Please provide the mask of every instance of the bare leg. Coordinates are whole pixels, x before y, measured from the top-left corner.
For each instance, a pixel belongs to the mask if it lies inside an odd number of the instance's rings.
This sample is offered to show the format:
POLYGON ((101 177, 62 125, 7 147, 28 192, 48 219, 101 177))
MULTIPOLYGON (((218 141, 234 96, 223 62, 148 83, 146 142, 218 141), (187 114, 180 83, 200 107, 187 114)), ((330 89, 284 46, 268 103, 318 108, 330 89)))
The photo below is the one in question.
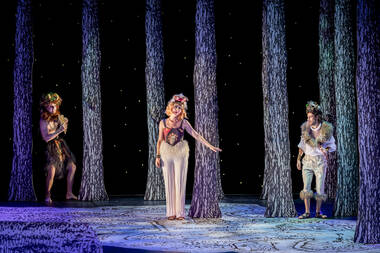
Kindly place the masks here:
POLYGON ((67 166, 68 171, 67 178, 67 188, 66 199, 77 199, 77 198, 72 192, 73 182, 76 169, 76 165, 72 162, 70 162, 67 166))
POLYGON ((305 213, 299 216, 298 218, 301 219, 309 218, 310 216, 310 198, 304 198, 305 209, 305 213))
POLYGON ((46 178, 46 185, 45 198, 45 202, 50 203, 52 202, 51 198, 51 194, 50 194, 54 179, 55 173, 55 168, 54 166, 50 166, 48 169, 48 172, 46 178))
POLYGON ((318 218, 326 219, 327 217, 327 215, 322 214, 321 211, 322 199, 317 199, 316 202, 316 213, 315 217, 318 218))
POLYGON ((305 206, 305 211, 306 213, 310 213, 310 199, 309 198, 305 198, 304 200, 305 206))
POLYGON ((320 213, 322 202, 322 200, 316 200, 316 212, 319 213, 320 213))

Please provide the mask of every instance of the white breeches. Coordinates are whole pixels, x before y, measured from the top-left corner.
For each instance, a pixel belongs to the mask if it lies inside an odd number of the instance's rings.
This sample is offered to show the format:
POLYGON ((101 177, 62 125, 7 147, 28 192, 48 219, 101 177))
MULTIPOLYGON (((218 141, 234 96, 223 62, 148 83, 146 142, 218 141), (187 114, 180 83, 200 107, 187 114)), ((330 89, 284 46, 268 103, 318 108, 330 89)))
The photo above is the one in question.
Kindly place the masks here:
POLYGON ((161 143, 160 150, 163 174, 165 184, 166 206, 166 215, 168 216, 185 217, 185 212, 184 208, 185 204, 186 184, 188 166, 189 148, 187 141, 183 140, 174 146, 172 146, 164 141, 161 143))
POLYGON ((326 175, 327 163, 325 159, 322 155, 316 156, 305 155, 302 162, 303 166, 302 172, 304 187, 303 191, 301 191, 301 198, 311 198, 313 195, 313 193, 311 189, 311 185, 314 174, 316 178, 316 194, 313 196, 318 200, 326 200, 327 196, 324 192, 325 177, 326 175))

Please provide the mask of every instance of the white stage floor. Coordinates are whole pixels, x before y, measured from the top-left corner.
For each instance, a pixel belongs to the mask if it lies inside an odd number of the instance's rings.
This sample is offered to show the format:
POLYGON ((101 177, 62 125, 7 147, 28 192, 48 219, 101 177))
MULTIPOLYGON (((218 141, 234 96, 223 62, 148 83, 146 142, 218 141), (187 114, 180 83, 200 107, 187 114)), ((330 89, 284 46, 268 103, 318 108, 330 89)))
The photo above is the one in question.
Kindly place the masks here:
MULTIPOLYGON (((165 217, 165 205, 123 206, 99 206, 90 208, 46 207, 0 207, 0 222, 54 223, 55 222, 88 224, 95 233, 102 246, 112 246, 126 248, 179 252, 369 252, 380 252, 380 245, 370 245, 358 244, 353 242, 356 221, 351 219, 313 219, 300 220, 296 218, 264 218, 265 208, 256 204, 220 203, 223 218, 217 219, 191 219, 187 217, 185 221, 168 221, 165 217)), ((186 205, 187 211, 190 206, 186 205)))

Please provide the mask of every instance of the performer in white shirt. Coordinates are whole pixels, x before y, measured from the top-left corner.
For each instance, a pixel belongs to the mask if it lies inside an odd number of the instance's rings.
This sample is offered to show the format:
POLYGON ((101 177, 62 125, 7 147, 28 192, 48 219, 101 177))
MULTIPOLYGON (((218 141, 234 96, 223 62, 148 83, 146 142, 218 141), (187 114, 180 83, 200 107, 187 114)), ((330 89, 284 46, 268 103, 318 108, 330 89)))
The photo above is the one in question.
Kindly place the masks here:
POLYGON ((313 101, 309 101, 306 106, 307 121, 301 125, 301 142, 298 144, 299 150, 297 161, 297 169, 302 171, 302 175, 304 186, 303 190, 300 193, 300 198, 305 202, 305 213, 298 217, 301 219, 310 218, 310 198, 314 196, 316 200, 316 218, 327 218, 327 216, 321 213, 321 209, 322 201, 326 200, 327 196, 324 192, 324 187, 327 165, 327 159, 328 153, 333 152, 336 150, 335 140, 333 136, 333 128, 332 124, 322 120, 322 113, 319 105, 313 101), (316 178, 316 192, 314 195, 311 189, 311 184, 314 174, 316 178), (302 160, 303 153, 305 155, 302 160))

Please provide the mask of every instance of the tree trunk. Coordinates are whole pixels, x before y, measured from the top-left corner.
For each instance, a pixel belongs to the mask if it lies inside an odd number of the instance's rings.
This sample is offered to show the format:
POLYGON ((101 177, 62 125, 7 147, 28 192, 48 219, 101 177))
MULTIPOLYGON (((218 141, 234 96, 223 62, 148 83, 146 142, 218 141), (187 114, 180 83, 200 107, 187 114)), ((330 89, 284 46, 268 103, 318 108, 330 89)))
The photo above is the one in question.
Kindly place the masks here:
POLYGON ((335 58, 336 62, 334 75, 336 102, 336 122, 338 167, 337 176, 337 189, 334 210, 334 216, 357 216, 358 194, 358 151, 357 140, 356 117, 355 84, 355 58, 353 40, 353 21, 352 12, 353 4, 351 0, 336 0, 334 21, 335 29, 335 58))
POLYGON ((267 189, 267 207, 265 217, 293 217, 297 215, 292 196, 291 178, 289 129, 288 120, 288 102, 286 74, 287 66, 287 56, 285 38, 285 17, 284 4, 283 0, 264 0, 263 11, 263 39, 265 39, 263 51, 266 51, 263 55, 263 67, 267 68, 263 71, 263 75, 267 78, 263 78, 264 111, 264 122, 265 134, 266 162, 265 166, 270 166, 265 168, 267 175, 266 185, 267 189))
MULTIPOLYGON (((268 91, 268 58, 268 37, 267 13, 267 8, 263 7, 262 26, 262 61, 263 59, 262 66, 262 76, 263 98, 264 134, 265 158, 264 164, 265 168, 270 168, 272 167, 270 163, 271 162, 268 150, 269 150, 269 145, 271 141, 270 138, 270 126, 271 126, 269 118, 268 107, 269 96, 268 91)), ((261 196, 261 199, 268 199, 268 186, 271 179, 268 177, 272 174, 268 173, 269 169, 264 169, 263 184, 261 196)))
MULTIPOLYGON (((324 115, 326 116, 326 120, 332 124, 336 128, 335 90, 334 81, 334 0, 321 0, 320 3, 319 30, 319 67, 318 76, 320 95, 320 104, 324 115)), ((337 173, 336 152, 329 154, 327 164, 328 162, 325 181, 325 192, 329 199, 334 199, 336 194, 337 173)), ((334 136, 336 139, 336 131, 334 131, 334 136)))
POLYGON ((19 201, 35 201, 36 199, 33 183, 32 158, 32 149, 33 145, 32 130, 32 82, 33 56, 32 22, 31 11, 31 0, 19 0, 17 4, 16 21, 15 48, 14 81, 14 106, 13 127, 14 131, 13 138, 13 160, 8 195, 8 200, 19 201))
POLYGON ((82 95, 83 117, 83 168, 81 185, 79 195, 80 200, 92 201, 107 200, 108 198, 105 188, 104 182, 103 153, 102 127, 101 116, 101 108, 100 71, 101 54, 99 47, 99 34, 98 13, 97 0, 83 0, 82 31, 83 48, 82 57, 82 95))
POLYGON ((359 0, 357 11, 357 39, 358 43, 357 50, 358 59, 356 76, 358 105, 358 122, 360 165, 360 185, 359 206, 356 230, 354 238, 355 242, 361 243, 380 244, 380 238, 380 158, 380 72, 380 10, 378 5, 375 0, 359 0))
POLYGON ((158 137, 158 128, 160 120, 164 117, 165 106, 164 87, 163 77, 164 57, 162 34, 161 11, 161 0, 147 0, 146 5, 146 20, 145 24, 146 34, 146 67, 145 71, 146 79, 147 105, 147 115, 149 142, 149 156, 147 182, 144 200, 165 200, 165 188, 163 178, 162 169, 155 166, 156 148, 158 137))
MULTIPOLYGON (((217 88, 216 90, 216 54, 214 16, 214 0, 198 0, 196 8, 196 44, 194 74, 195 119, 195 129, 207 140, 214 146, 219 146, 218 121, 217 88)), ((195 176, 191 206, 189 212, 189 217, 200 218, 217 218, 221 217, 221 212, 219 208, 218 201, 221 194, 220 182, 217 174, 220 173, 219 155, 197 141, 195 153, 195 176)))

